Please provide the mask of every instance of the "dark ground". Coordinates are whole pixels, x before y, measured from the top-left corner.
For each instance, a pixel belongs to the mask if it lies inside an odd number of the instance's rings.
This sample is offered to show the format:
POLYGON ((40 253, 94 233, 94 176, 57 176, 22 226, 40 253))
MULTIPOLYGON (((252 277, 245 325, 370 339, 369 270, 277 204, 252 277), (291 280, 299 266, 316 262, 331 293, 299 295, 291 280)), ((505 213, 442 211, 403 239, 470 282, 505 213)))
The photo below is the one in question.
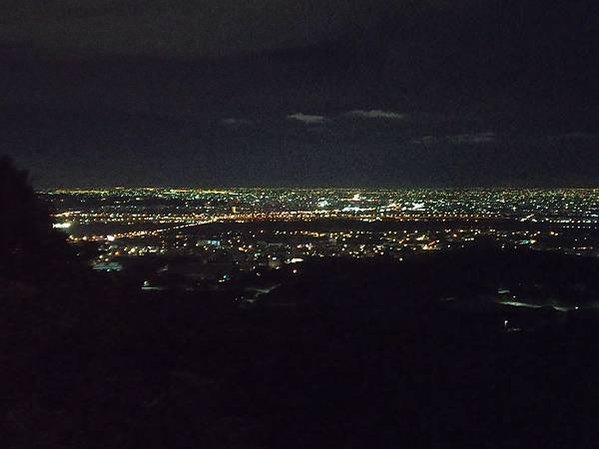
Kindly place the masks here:
POLYGON ((410 263, 330 261, 306 266, 300 278, 290 281, 254 307, 242 310, 233 300, 168 293, 145 295, 113 285, 98 295, 90 288, 72 296, 56 297, 51 289, 27 298, 4 298, 1 407, 6 448, 165 448, 234 447, 263 448, 296 447, 487 447, 491 448, 594 447, 599 436, 595 418, 599 393, 594 382, 599 373, 597 313, 590 309, 561 313, 549 308, 522 311, 495 306, 471 307, 475 293, 494 290, 499 278, 517 284, 524 278, 561 286, 560 273, 580 282, 586 276, 590 290, 596 288, 597 260, 528 254, 467 253, 425 258, 410 263), (505 332, 504 318, 520 324, 521 332, 505 332), (450 304, 438 301, 440 292, 455 294, 458 299, 450 304))

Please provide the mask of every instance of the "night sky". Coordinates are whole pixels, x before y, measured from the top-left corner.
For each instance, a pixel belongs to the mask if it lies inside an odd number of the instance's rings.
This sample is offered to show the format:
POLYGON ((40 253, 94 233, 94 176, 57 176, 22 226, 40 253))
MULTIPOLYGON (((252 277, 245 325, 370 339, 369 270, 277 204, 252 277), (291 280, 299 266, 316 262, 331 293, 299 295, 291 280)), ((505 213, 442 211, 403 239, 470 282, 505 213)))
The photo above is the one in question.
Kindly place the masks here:
POLYGON ((0 7, 0 152, 12 155, 21 167, 29 169, 36 187, 138 186, 143 185, 210 187, 230 186, 463 187, 486 186, 599 186, 598 6, 596 0, 462 0, 257 0, 250 2, 227 0, 56 0, 4 0, 0 7))

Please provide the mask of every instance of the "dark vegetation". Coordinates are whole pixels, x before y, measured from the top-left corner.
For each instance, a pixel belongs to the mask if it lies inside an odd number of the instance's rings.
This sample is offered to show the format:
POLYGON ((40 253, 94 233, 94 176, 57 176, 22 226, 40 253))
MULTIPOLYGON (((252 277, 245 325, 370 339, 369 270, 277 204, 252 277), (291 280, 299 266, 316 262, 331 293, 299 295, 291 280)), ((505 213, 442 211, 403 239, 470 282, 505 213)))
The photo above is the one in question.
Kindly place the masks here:
POLYGON ((8 448, 253 448, 312 447, 533 448, 596 447, 599 436, 597 422, 599 358, 597 318, 592 308, 564 314, 549 307, 531 310, 471 306, 506 284, 526 295, 529 284, 559 298, 580 292, 574 300, 588 306, 596 297, 599 269, 596 260, 530 253, 506 253, 489 250, 428 256, 400 263, 393 261, 356 262, 337 260, 307 264, 298 275, 288 275, 281 287, 249 308, 240 307, 233 297, 169 292, 142 294, 126 281, 94 275, 65 239, 53 231, 46 209, 38 203, 25 175, 4 158, 0 163, 0 210, 2 221, 0 276, 0 446, 8 448), (506 332, 505 319, 523 323, 521 332, 506 332))

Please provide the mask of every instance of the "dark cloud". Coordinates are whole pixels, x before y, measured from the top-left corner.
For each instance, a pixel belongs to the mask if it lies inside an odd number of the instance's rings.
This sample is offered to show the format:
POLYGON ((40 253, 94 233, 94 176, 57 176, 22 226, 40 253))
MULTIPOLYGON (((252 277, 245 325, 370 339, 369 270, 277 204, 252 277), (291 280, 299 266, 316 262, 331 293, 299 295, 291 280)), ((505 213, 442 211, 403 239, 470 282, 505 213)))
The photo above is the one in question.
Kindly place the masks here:
POLYGON ((486 131, 488 132, 471 133, 467 134, 447 135, 438 137, 429 135, 410 140, 412 144, 422 145, 457 144, 487 144, 495 142, 497 137, 495 133, 486 131))
POLYGON ((302 122, 306 124, 320 124, 326 122, 326 117, 319 115, 299 113, 295 113, 287 116, 288 119, 302 122))
POLYGON ((385 111, 378 109, 374 109, 372 110, 356 110, 348 112, 347 115, 354 117, 364 118, 369 119, 377 119, 400 120, 406 118, 406 114, 390 111, 385 111))
POLYGON ((226 118, 221 120, 221 123, 227 126, 236 127, 240 127, 250 125, 252 125, 254 122, 251 120, 239 118, 226 118))
POLYGON ((0 3, 0 152, 13 154, 23 166, 31 168, 37 185, 152 184, 175 185, 441 185, 596 184, 599 180, 599 156, 596 147, 599 102, 595 93, 597 49, 593 17, 597 6, 591 0, 542 2, 538 0, 420 1, 263 0, 254 2, 211 1, 16 1, 0 3))
POLYGON ((352 1, 338 0, 259 0, 248 2, 233 0, 206 0, 200 1, 178 0, 85 0, 81 1, 65 0, 50 2, 35 0, 20 0, 0 4, 1 21, 0 40, 16 43, 27 43, 56 53, 93 54, 98 52, 106 54, 141 55, 180 57, 213 55, 222 56, 248 51, 257 51, 312 44, 336 37, 352 26, 366 23, 394 2, 386 0, 352 1))

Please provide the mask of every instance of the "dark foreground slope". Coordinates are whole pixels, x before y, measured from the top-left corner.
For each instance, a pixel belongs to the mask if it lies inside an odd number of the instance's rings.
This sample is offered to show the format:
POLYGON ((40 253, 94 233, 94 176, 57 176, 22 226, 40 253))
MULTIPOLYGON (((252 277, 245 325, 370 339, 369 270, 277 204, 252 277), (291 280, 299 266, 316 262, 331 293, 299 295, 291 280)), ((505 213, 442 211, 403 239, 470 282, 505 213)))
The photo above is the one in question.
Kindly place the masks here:
MULTIPOLYGON (((37 341, 37 324, 32 324, 27 310, 16 316, 7 335, 12 345, 2 347, 2 411, 7 447, 89 448, 306 447, 392 447, 403 444, 413 447, 593 447, 599 436, 594 418, 599 394, 594 382, 599 372, 597 317, 592 308, 564 313, 549 307, 538 309, 508 309, 490 302, 485 306, 472 308, 472 298, 461 297, 449 302, 434 301, 435 280, 401 291, 403 272, 386 262, 371 264, 325 262, 277 293, 248 309, 239 308, 235 302, 177 295, 123 295, 116 304, 89 294, 83 300, 94 301, 97 309, 37 341), (505 320, 518 323, 518 327, 504 326, 505 320)), ((422 271, 452 270, 456 263, 450 255, 442 261, 421 261, 422 271)))

